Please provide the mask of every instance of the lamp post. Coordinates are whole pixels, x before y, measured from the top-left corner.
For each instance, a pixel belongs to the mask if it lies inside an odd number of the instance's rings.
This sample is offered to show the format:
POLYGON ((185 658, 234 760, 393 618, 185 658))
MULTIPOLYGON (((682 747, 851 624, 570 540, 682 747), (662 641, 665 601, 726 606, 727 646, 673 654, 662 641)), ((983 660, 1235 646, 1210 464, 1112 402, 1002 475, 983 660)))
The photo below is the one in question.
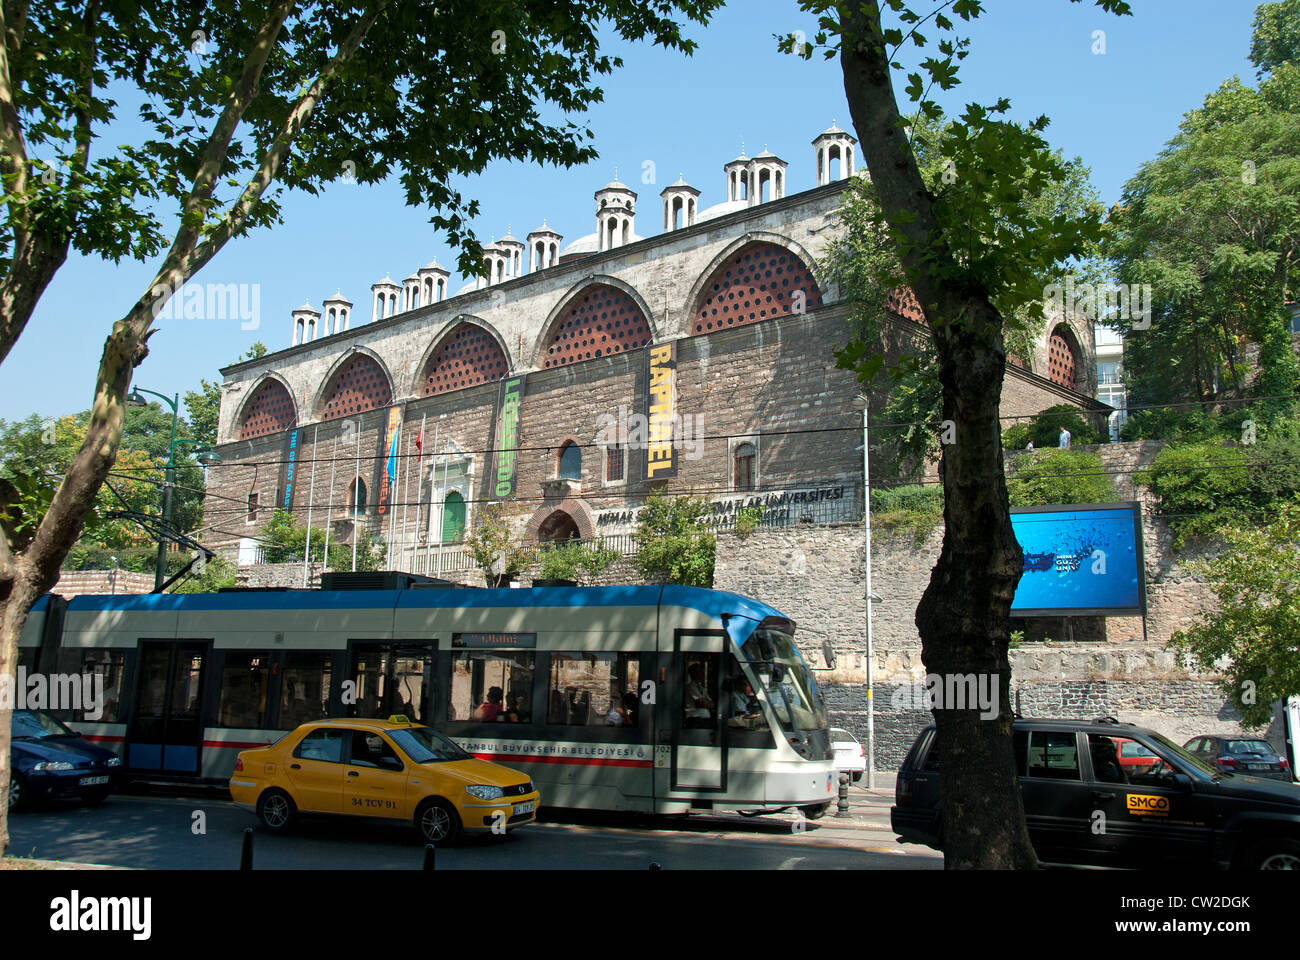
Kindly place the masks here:
MULTIPOLYGON (((172 398, 156 392, 136 387, 126 398, 127 404, 133 406, 146 406, 147 402, 140 394, 148 394, 160 398, 173 410, 173 416, 162 496, 162 521, 164 528, 170 523, 171 507, 171 493, 174 482, 175 466, 174 454, 177 444, 176 435, 179 407, 179 392, 172 398)), ((160 534, 156 563, 154 592, 160 592, 165 579, 165 567, 166 537, 160 534)))
POLYGON ((872 602, 877 599, 872 591, 869 461, 869 401, 866 394, 857 396, 854 406, 860 406, 862 410, 864 489, 865 571, 866 651, 867 723, 867 790, 874 789, 874 722, 873 673, 874 659, 872 621, 872 602))

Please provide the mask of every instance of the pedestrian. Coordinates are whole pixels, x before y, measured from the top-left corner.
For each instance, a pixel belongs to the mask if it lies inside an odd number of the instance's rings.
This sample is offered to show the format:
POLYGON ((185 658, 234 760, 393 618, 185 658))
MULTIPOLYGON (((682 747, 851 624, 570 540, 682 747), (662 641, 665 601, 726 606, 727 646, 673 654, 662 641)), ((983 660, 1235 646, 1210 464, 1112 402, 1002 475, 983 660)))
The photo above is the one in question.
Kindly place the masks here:
POLYGON ((1071 435, 1069 431, 1062 425, 1059 429, 1059 448, 1070 448, 1071 435))

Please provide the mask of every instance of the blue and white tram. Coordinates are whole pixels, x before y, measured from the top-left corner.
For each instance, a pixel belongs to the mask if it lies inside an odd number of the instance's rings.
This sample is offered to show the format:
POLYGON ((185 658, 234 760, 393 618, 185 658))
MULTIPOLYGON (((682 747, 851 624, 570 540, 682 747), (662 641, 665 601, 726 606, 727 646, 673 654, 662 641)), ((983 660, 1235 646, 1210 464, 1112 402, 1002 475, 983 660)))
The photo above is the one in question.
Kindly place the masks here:
POLYGON ((836 783, 826 712, 810 671, 793 644, 794 623, 764 603, 731 593, 670 585, 590 588, 460 589, 418 583, 392 590, 234 591, 214 594, 46 597, 34 608, 20 642, 20 662, 30 671, 102 675, 105 700, 95 714, 86 708, 62 715, 82 733, 120 751, 128 775, 145 779, 228 781, 238 751, 271 742, 303 722, 327 717, 407 715, 450 736, 472 753, 516 767, 532 776, 548 806, 668 813, 705 809, 821 808, 832 799, 836 783))

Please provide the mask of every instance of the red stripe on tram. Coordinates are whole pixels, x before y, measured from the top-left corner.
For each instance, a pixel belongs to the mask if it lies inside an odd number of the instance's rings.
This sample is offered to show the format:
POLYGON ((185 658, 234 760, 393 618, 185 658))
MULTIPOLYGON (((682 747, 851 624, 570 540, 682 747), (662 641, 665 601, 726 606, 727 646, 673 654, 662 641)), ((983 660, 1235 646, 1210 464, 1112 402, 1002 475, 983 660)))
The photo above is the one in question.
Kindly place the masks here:
POLYGON ((509 761, 542 764, 559 764, 598 765, 620 767, 649 768, 653 766, 652 760, 644 760, 566 757, 496 753, 473 753, 476 758, 494 761, 509 761))
POLYGON ((80 738, 94 742, 112 742, 116 743, 125 741, 125 737, 121 736, 87 734, 83 734, 80 738))

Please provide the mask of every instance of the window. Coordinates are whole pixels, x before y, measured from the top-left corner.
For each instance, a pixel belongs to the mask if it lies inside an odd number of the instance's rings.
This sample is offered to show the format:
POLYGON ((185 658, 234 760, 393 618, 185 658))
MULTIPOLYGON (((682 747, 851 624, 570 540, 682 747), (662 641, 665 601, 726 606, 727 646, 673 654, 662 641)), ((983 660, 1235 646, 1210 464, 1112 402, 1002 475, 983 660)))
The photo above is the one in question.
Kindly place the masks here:
POLYGON ((257 518, 259 494, 256 492, 250 492, 248 496, 247 511, 247 522, 250 523, 256 522, 257 518))
POLYGON ((688 655, 685 660, 683 698, 683 727, 713 728, 716 723, 719 679, 718 672, 719 655, 713 654, 688 655))
POLYGON ((300 653, 289 653, 284 664, 284 677, 282 685, 278 729, 291 730, 304 723, 327 718, 329 710, 329 692, 331 684, 332 664, 330 655, 300 653))
POLYGON ((365 482, 357 477, 349 488, 349 508, 351 516, 360 516, 365 513, 367 502, 367 492, 365 482))
POLYGON ((568 441, 561 447, 558 464, 558 479, 581 480, 581 450, 574 442, 568 441))
POLYGON ((625 478, 625 448, 621 446, 607 448, 606 455, 606 483, 624 482, 625 478))
POLYGON ((343 762, 344 739, 347 731, 335 729, 318 729, 307 735, 294 751, 294 757, 299 759, 338 763, 343 762))
POLYGON ((547 723, 554 724, 607 727, 637 727, 639 723, 639 656, 631 653, 555 653, 551 658, 547 723))
POLYGON ((1120 749, 1128 744, 1123 744, 1117 749, 1116 741, 1112 738, 1097 734, 1090 734, 1088 738, 1094 778, 1099 783, 1127 783, 1128 779, 1124 772, 1120 757, 1120 749))
POLYGON ((756 447, 751 443, 743 443, 735 448, 734 457, 734 489, 739 490, 751 490, 755 489, 756 465, 756 447))
POLYGON ((1099 385, 1120 384, 1119 361, 1105 361, 1097 363, 1099 385))
POLYGON ((64 648, 59 650, 58 667, 60 673, 77 676, 77 689, 64 691, 72 703, 81 706, 51 712, 62 721, 113 723, 120 722, 119 714, 125 655, 122 651, 70 649, 64 648))
POLYGON ((1032 731, 1028 754, 1028 777, 1035 778, 1066 780, 1081 780, 1078 760, 1076 738, 1074 732, 1032 731))
POLYGON ((393 749, 382 736, 375 732, 356 730, 351 730, 350 764, 356 766, 401 770, 404 766, 393 749))
POLYGON ((452 721, 532 723, 532 693, 534 669, 534 653, 504 653, 474 651, 453 653, 451 673, 451 687, 447 719, 452 721))
POLYGON ((218 725, 224 727, 259 729, 266 727, 270 670, 269 657, 265 654, 228 654, 222 671, 218 715, 218 725))

